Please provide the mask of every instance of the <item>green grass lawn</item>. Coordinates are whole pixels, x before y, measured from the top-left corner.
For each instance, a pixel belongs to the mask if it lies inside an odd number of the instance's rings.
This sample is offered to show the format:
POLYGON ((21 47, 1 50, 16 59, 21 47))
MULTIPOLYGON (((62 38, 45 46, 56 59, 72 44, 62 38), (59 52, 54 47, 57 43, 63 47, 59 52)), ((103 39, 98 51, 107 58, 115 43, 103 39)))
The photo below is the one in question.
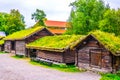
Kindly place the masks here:
POLYGON ((40 62, 30 61, 29 63, 36 66, 41 66, 42 67, 54 69, 65 72, 83 72, 83 70, 79 70, 78 68, 73 65, 67 65, 61 64, 57 65, 57 64, 48 65, 45 63, 40 62))
POLYGON ((108 74, 103 74, 101 75, 101 79, 99 80, 120 80, 120 76, 116 75, 118 74, 114 74, 106 73, 108 74))

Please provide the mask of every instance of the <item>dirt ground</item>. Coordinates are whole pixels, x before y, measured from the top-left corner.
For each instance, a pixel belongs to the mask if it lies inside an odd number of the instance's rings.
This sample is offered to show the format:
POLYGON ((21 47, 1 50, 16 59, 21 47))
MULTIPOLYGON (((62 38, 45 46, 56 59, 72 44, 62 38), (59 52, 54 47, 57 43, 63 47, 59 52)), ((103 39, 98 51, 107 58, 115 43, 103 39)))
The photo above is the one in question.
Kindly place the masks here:
POLYGON ((100 76, 97 74, 91 72, 75 73, 69 73, 63 72, 56 70, 45 68, 37 66, 32 65, 27 62, 28 61, 15 59, 9 56, 11 55, 8 54, 0 54, 0 80, 99 80, 100 76))

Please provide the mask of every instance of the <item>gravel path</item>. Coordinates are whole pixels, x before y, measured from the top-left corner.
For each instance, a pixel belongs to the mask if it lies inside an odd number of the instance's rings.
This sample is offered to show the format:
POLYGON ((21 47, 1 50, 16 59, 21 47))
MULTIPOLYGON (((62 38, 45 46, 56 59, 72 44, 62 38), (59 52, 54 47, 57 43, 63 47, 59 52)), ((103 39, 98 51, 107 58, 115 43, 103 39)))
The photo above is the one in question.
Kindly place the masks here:
POLYGON ((12 58, 11 58, 9 54, 0 54, 0 80, 99 80, 100 76, 96 74, 91 72, 75 73, 68 73, 57 71, 58 70, 49 69, 37 66, 32 65, 27 62, 28 61, 23 60, 19 60, 12 58))

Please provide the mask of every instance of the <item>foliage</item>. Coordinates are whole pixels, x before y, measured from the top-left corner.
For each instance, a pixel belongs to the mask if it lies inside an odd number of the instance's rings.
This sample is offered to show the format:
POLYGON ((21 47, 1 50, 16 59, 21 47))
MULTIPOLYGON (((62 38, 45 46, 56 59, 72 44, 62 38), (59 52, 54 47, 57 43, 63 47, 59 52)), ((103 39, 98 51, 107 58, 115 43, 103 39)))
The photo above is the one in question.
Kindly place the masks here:
POLYGON ((58 36, 47 36, 39 39, 29 44, 27 44, 27 48, 37 48, 45 50, 53 51, 57 50, 55 51, 59 51, 60 49, 60 53, 62 51, 64 51, 64 49, 71 47, 69 46, 76 44, 73 42, 77 42, 75 41, 83 39, 84 36, 80 35, 60 35, 58 36))
POLYGON ((120 38, 115 36, 114 34, 100 31, 96 30, 98 31, 89 32, 98 39, 105 47, 111 51, 112 51, 112 52, 115 56, 117 52, 118 53, 120 50, 120 38))
POLYGON ((7 40, 16 40, 23 39, 32 34, 35 32, 39 31, 40 30, 44 28, 41 27, 34 27, 36 28, 31 28, 19 31, 5 37, 4 39, 7 40))
POLYGON ((104 13, 103 20, 100 21, 99 24, 100 29, 103 31, 111 33, 115 33, 115 35, 120 35, 120 30, 119 32, 120 28, 119 25, 120 27, 120 9, 116 10, 114 9, 110 10, 111 9, 108 10, 104 13))
POLYGON ((62 65, 58 64, 60 65, 56 64, 48 65, 43 62, 39 62, 39 63, 34 61, 30 61, 30 64, 38 66, 42 66, 42 67, 55 69, 60 71, 67 72, 82 72, 82 69, 81 71, 76 67, 73 65, 64 65, 60 64, 62 65))
POLYGON ((32 15, 32 19, 33 19, 37 22, 39 22, 39 26, 44 26, 44 20, 46 16, 46 15, 43 10, 36 9, 36 13, 35 11, 32 15))
POLYGON ((72 26, 73 27, 69 27, 67 31, 67 34, 86 34, 91 31, 94 30, 99 29, 99 21, 103 19, 103 15, 106 10, 109 9, 109 6, 104 4, 103 0, 76 0, 75 2, 71 3, 72 8, 70 16, 68 21, 71 22, 72 26))
POLYGON ((24 16, 20 14, 21 13, 17 10, 14 9, 12 10, 11 11, 8 15, 8 13, 2 13, 1 11, 0 16, 0 24, 1 28, 0 26, 0 31, 4 31, 7 35, 9 34, 13 34, 11 33, 25 29, 25 25, 24 22, 25 24, 24 20, 24 16))
POLYGON ((119 76, 115 74, 114 74, 106 73, 108 74, 103 74, 100 80, 120 80, 120 76, 119 76))

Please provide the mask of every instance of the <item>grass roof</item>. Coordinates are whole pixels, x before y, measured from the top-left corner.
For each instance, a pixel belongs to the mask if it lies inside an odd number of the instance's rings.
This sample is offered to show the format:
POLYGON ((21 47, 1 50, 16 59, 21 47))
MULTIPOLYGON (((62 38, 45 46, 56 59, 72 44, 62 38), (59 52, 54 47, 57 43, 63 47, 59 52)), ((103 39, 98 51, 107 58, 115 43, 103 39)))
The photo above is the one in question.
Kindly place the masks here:
POLYGON ((38 49, 44 50, 53 51, 63 52, 65 49, 74 47, 75 43, 76 44, 83 39, 84 36, 82 35, 61 35, 57 36, 47 36, 39 39, 33 42, 26 45, 28 49, 29 48, 38 49))
POLYGON ((35 27, 33 28, 26 29, 24 30, 18 31, 12 34, 5 37, 4 40, 19 40, 24 39, 34 33, 44 28, 42 27, 35 27))
POLYGON ((0 40, 0 45, 3 45, 4 44, 4 40, 0 40))
POLYGON ((6 36, 0 36, 0 39, 4 38, 6 36))
POLYGON ((106 48, 110 51, 115 55, 117 55, 119 53, 120 55, 120 38, 116 36, 113 34, 105 32, 100 31, 96 30, 98 31, 91 32, 92 35, 98 39, 100 43, 102 43, 105 47, 106 48))

